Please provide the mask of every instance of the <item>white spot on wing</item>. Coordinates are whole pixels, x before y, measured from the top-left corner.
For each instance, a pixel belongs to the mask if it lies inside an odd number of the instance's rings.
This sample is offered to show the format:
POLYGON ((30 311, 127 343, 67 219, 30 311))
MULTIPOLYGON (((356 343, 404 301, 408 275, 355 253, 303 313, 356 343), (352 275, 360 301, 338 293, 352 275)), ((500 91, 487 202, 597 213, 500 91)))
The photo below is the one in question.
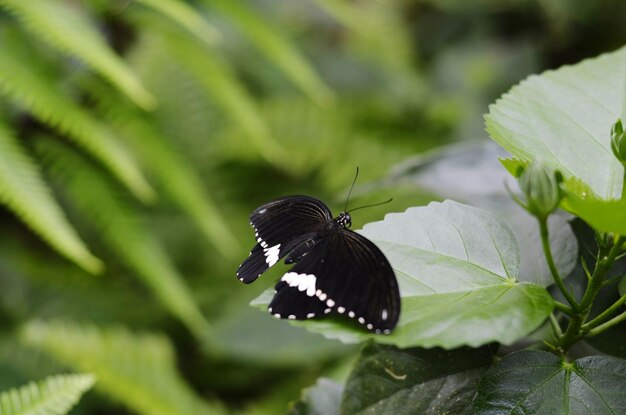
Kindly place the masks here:
POLYGON ((338 310, 337 308, 338 313, 343 314, 345 312, 345 308, 343 307, 338 307, 338 310))
POLYGON ((370 323, 371 324, 367 324, 367 329, 371 330, 373 329, 373 325, 370 323))
POLYGON ((293 320, 297 319, 296 318, 296 316, 294 315, 290 315, 289 314, 288 319, 293 320))
POLYGON ((328 299, 326 303, 328 307, 332 307, 336 304, 335 303, 332 299, 328 299))
POLYGON ((307 316, 307 318, 311 318, 315 317, 315 313, 308 313, 307 316))
POLYGON ((349 311, 348 315, 349 315, 350 318, 354 318, 355 316, 355 315, 354 311, 349 311))
POLYGON ((316 277, 312 274, 299 274, 295 272, 288 272, 280 279, 287 283, 291 287, 295 287, 302 292, 306 291, 307 296, 311 297, 315 295, 316 289, 315 291, 316 277))
POLYGON ((261 245, 265 244, 264 249, 264 254, 266 257, 266 262, 268 266, 269 267, 273 266, 278 260, 280 253, 280 248, 281 244, 278 244, 266 249, 267 244, 261 241, 261 245))
POLYGON ((387 320, 388 314, 387 310, 385 309, 383 309, 382 312, 381 317, 383 321, 387 320))
POLYGON ((363 317, 359 317, 358 320, 359 323, 363 324, 365 323, 365 319, 363 317))

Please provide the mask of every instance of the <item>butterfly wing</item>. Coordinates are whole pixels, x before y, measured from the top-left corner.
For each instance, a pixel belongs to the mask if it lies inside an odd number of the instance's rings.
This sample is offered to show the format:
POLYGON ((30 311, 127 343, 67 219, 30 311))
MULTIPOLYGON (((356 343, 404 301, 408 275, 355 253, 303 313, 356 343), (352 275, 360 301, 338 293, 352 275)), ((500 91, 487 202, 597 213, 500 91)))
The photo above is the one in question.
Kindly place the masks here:
POLYGON ((361 235, 346 229, 339 229, 330 233, 316 244, 308 254, 300 259, 282 278, 276 286, 277 293, 269 306, 270 312, 283 318, 304 319, 332 312, 346 315, 363 325, 369 330, 387 333, 395 327, 399 318, 400 310, 400 300, 399 291, 395 275, 387 259, 377 246, 361 235))
POLYGON ((332 219, 331 213, 327 206, 319 200, 308 196, 289 196, 272 201, 257 208, 250 216, 250 222, 255 231, 255 237, 258 243, 253 248, 249 256, 240 266, 237 272, 238 278, 245 283, 250 283, 257 279, 263 272, 276 263, 283 257, 300 245, 315 238, 327 225, 332 219))

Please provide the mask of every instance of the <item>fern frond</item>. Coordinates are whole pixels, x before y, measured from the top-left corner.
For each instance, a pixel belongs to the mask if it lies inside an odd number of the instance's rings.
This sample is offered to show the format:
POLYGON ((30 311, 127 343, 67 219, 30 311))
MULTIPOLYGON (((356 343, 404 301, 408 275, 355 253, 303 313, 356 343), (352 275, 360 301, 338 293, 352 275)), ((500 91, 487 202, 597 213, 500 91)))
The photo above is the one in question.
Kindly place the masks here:
POLYGON ((0 0, 0 5, 16 16, 30 32, 46 43, 59 50, 80 59, 97 72, 107 79, 134 102, 144 109, 152 109, 156 104, 154 98, 144 87, 138 78, 112 50, 106 43, 77 3, 62 1, 38 0, 0 0))
POLYGON ((147 202, 155 199, 155 193, 144 177, 132 155, 113 132, 68 98, 67 94, 55 87, 57 81, 42 69, 46 63, 34 61, 34 56, 23 58, 11 42, 6 42, 0 53, 0 93, 6 95, 14 102, 25 108, 41 121, 59 130, 99 160, 142 201, 147 202))
MULTIPOLYGON (((101 107, 106 107, 104 111, 106 115, 126 139, 136 148, 136 152, 142 156, 144 163, 173 201, 179 205, 196 223, 204 235, 214 246, 217 250, 227 257, 240 254, 241 247, 233 232, 228 225, 224 214, 205 190, 197 173, 183 157, 170 145, 169 140, 150 124, 150 122, 111 96, 109 102, 101 102, 101 107)), ((98 94, 103 99, 105 94, 98 94)), ((97 88, 94 84, 91 89, 97 88)))
POLYGON ((228 63, 213 49, 180 31, 169 27, 153 17, 150 21, 153 29, 152 33, 143 33, 145 40, 141 47, 147 48, 154 47, 160 49, 170 60, 174 59, 189 75, 197 79, 199 83, 210 97, 231 117, 233 121, 245 134, 244 138, 248 139, 250 145, 258 151, 261 156, 271 163, 284 169, 289 169, 288 156, 284 148, 275 141, 262 117, 258 115, 258 105, 250 95, 241 81, 237 79, 236 75, 228 63))
POLYGON ((386 83, 387 95, 392 94, 409 102, 419 102, 428 90, 428 86, 425 81, 414 69, 416 58, 414 53, 410 34, 404 21, 401 8, 402 2, 377 1, 367 2, 348 2, 340 0, 315 0, 321 7, 348 29, 346 35, 348 46, 357 54, 363 57, 374 67, 381 71, 386 83))
POLYGON ((51 178, 58 181, 78 212, 82 214, 96 229, 110 249, 129 265, 154 292, 159 300, 176 316, 188 326, 190 330, 203 340, 211 328, 200 312, 190 291, 183 278, 174 267, 165 251, 148 229, 143 226, 134 213, 116 194, 116 190, 109 182, 81 157, 67 148, 51 140, 38 140, 36 147, 49 171, 51 178))
POLYGON ((0 203, 5 205, 19 217, 27 225, 44 239, 53 248, 91 273, 99 273, 103 267, 102 262, 91 254, 66 218, 43 179, 37 166, 22 148, 10 130, 0 122, 0 203))
POLYGON ((148 7, 152 8, 162 14, 162 15, 175 21, 187 30, 208 44, 213 45, 220 36, 219 32, 202 17, 194 8, 179 0, 136 0, 137 3, 141 3, 148 7))
POLYGON ((271 26, 267 20, 259 16, 258 12, 251 9, 243 1, 221 0, 204 0, 204 3, 209 5, 231 18, 256 46, 272 61, 311 99, 321 105, 329 104, 335 98, 332 90, 322 81, 313 68, 291 43, 285 35, 278 30, 278 26, 271 26))
POLYGON ((87 374, 77 374, 73 375, 63 375, 51 376, 40 382, 36 383, 32 382, 27 385, 0 394, 0 414, 5 415, 62 415, 67 413, 78 401, 83 393, 92 387, 95 381, 94 376, 87 374))
POLYGON ((91 325, 80 325, 67 322, 47 322, 36 321, 27 324, 21 331, 21 338, 26 344, 42 349, 63 363, 81 370, 87 370, 97 376, 98 380, 96 387, 138 413, 156 415, 204 414, 217 415, 225 412, 218 403, 205 401, 197 397, 177 372, 173 349, 168 339, 162 335, 143 333, 137 334, 120 327, 102 329, 91 325))

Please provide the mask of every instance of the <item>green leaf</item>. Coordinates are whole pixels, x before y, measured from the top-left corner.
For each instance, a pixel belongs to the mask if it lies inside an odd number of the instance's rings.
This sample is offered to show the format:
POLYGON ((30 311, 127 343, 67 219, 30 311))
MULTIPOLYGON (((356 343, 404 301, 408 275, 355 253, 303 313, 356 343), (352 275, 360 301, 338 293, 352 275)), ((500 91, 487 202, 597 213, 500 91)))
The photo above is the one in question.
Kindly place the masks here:
POLYGON ((222 356, 234 356, 238 362, 246 362, 260 366, 283 367, 299 367, 307 365, 312 361, 320 361, 329 360, 352 352, 354 349, 336 341, 329 340, 300 328, 287 325, 273 317, 268 313, 260 313, 256 310, 237 302, 224 310, 224 316, 213 324, 213 347, 222 356))
POLYGON ((160 37, 159 47, 165 47, 169 54, 177 59, 180 64, 192 75, 223 110, 231 116, 244 133, 250 144, 268 161, 283 168, 288 168, 286 151, 275 139, 270 133, 265 121, 259 114, 257 104, 245 88, 243 83, 238 79, 232 67, 216 51, 198 43, 173 31, 164 31, 160 37))
MULTIPOLYGON (((151 121, 105 91, 98 91, 98 93, 105 116, 125 140, 132 145, 136 153, 140 155, 145 166, 160 183, 173 202, 178 204, 192 218, 209 241, 213 243, 216 250, 228 257, 241 254, 241 245, 228 225, 225 216, 218 204, 205 189, 201 179, 190 162, 183 157, 166 136, 153 126, 151 121)), ((92 90, 101 90, 103 86, 98 83, 94 82, 90 84, 92 90)))
POLYGON ((198 11, 183 1, 177 0, 137 0, 137 2, 154 9, 166 17, 175 21, 187 30, 208 44, 214 44, 220 36, 219 32, 200 15, 198 11))
MULTIPOLYGON (((621 234, 626 234, 626 200, 620 199, 605 200, 598 197, 589 186, 580 180, 575 178, 569 178, 564 182, 563 187, 565 191, 565 197, 561 203, 561 207, 584 220, 595 229, 604 232, 613 232, 621 234)), ((521 171, 528 165, 528 162, 513 158, 511 159, 504 159, 500 161, 513 176, 518 176, 521 171)))
POLYGON ((481 379, 474 405, 475 415, 524 414, 574 414, 613 415, 626 413, 626 360, 605 356, 589 356, 570 363, 552 354, 540 351, 521 351, 507 356, 487 372, 481 379))
POLYGON ((5 415, 62 415, 67 413, 78 401, 83 393, 92 387, 95 381, 93 375, 83 374, 63 375, 51 376, 40 382, 36 383, 32 382, 17 389, 12 389, 0 394, 0 414, 5 415))
POLYGON ((151 288, 162 303, 200 338, 205 339, 210 327, 200 311, 184 278, 173 265, 169 257, 161 245, 118 195, 116 189, 108 181, 83 159, 75 153, 59 144, 50 140, 38 140, 36 146, 53 179, 58 181, 74 206, 98 231, 106 245, 132 268, 145 284, 151 288))
POLYGON ((256 46, 271 60, 299 87, 315 102, 322 105, 327 104, 333 100, 333 93, 319 77, 311 66, 291 44, 284 34, 279 31, 280 25, 271 25, 268 20, 259 16, 259 12, 254 10, 243 2, 227 0, 204 0, 204 3, 210 5, 231 18, 256 46))
MULTIPOLYGON (((521 259, 518 279, 546 287, 552 285, 554 281, 544 256, 540 236, 540 229, 537 220, 518 205, 511 197, 506 189, 505 182, 510 189, 518 189, 517 183, 512 180, 497 159, 506 153, 492 141, 478 141, 472 143, 456 144, 443 147, 410 159, 397 167, 392 175, 383 181, 385 186, 409 184, 430 190, 444 197, 452 198, 489 211, 510 227, 516 238, 520 249, 521 259)), ((559 275, 568 276, 574 268, 578 259, 578 245, 565 214, 554 214, 549 219, 550 243, 559 275)), ((518 167, 511 164, 514 172, 518 167)))
POLYGON ((91 254, 72 226, 67 220, 43 179, 37 166, 28 154, 24 151, 14 135, 0 121, 0 203, 6 206, 18 216, 28 226, 37 233, 54 249, 86 270, 92 273, 100 273, 103 267, 102 262, 91 254))
POLYGON ((292 404, 287 414, 290 415, 339 415, 341 399, 341 395, 343 391, 343 386, 330 379, 324 378, 319 378, 315 385, 302 391, 301 399, 292 404))
POLYGON ((476 386, 481 375, 490 363, 492 354, 487 347, 479 349, 462 348, 450 351, 438 349, 403 349, 371 343, 364 348, 345 386, 341 408, 344 415, 394 415, 398 414, 413 415, 431 415, 440 414, 471 415, 471 402, 476 390, 476 386))
POLYGON ((138 105, 145 109, 150 109, 156 105, 154 98, 143 86, 136 76, 112 50, 78 4, 61 1, 35 0, 24 1, 18 0, 0 0, 0 5, 9 10, 12 14, 16 15, 28 30, 44 42, 61 51, 77 57, 103 76, 138 105))
POLYGON ((595 229, 600 231, 617 233, 622 235, 626 235, 626 199, 614 200, 605 200, 597 197, 588 186, 578 180, 570 179, 565 182, 564 187, 566 191, 565 197, 561 204, 567 210, 578 216, 595 229))
POLYGON ((624 87, 626 68, 626 47, 613 52, 590 59, 573 66, 566 66, 554 71, 548 71, 539 76, 532 76, 513 88, 490 106, 490 113, 485 117, 488 134, 514 156, 525 161, 540 158, 562 172, 565 178, 578 178, 588 185, 597 196, 605 200, 621 198, 625 170, 612 153, 610 146, 610 132, 612 126, 622 113, 626 94, 624 87))
POLYGON ((137 334, 120 327, 102 329, 89 325, 80 325, 67 322, 48 322, 34 321, 24 326, 20 333, 21 340, 28 345, 43 350, 61 362, 75 368, 91 372, 98 377, 97 389, 106 393, 137 413, 161 415, 198 414, 221 414, 225 412, 219 404, 204 401, 197 396, 176 370, 175 353, 168 339, 160 335, 144 333, 137 334))
POLYGON ((45 70, 47 62, 32 54, 24 56, 12 44, 25 40, 18 37, 4 46, 0 60, 0 90, 12 100, 24 108, 42 122, 58 130, 99 160, 143 202, 154 200, 155 194, 139 168, 134 157, 117 136, 105 125, 101 123, 88 112, 68 98, 67 93, 57 86, 58 81, 45 70))
MULTIPOLYGON (((399 323, 390 336, 376 336, 376 341, 404 347, 415 346, 429 347, 438 346, 449 349, 464 345, 478 346, 494 341, 510 344, 537 328, 552 310, 553 300, 544 288, 533 284, 516 282, 519 269, 519 250, 514 236, 508 228, 487 212, 451 201, 407 209, 404 213, 387 214, 383 221, 371 223, 364 227, 362 234, 375 242, 388 258, 397 275, 402 301, 402 309, 399 323)), ((330 338, 336 338, 346 342, 360 341, 374 336, 357 329, 328 320, 297 322, 330 338)), ((254 305, 267 305, 273 290, 253 301, 254 305)))

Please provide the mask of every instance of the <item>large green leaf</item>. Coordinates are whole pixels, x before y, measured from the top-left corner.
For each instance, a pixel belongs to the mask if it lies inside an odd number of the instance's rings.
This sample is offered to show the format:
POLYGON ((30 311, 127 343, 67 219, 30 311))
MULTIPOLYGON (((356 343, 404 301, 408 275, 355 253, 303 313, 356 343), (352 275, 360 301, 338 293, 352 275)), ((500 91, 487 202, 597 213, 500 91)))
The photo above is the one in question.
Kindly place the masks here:
POLYGON ((185 382, 176 369, 175 355, 171 344, 167 338, 160 335, 148 333, 137 334, 120 327, 102 329, 89 325, 80 325, 61 321, 49 322, 34 321, 27 324, 19 333, 23 342, 46 352, 62 363, 95 374, 98 379, 96 389, 104 392, 138 413, 158 415, 203 414, 220 414, 225 412, 220 404, 207 402, 199 398, 185 382))
POLYGON ((364 349, 345 386, 342 404, 342 415, 394 415, 398 414, 411 415, 431 415, 440 414, 471 415, 471 402, 476 390, 477 381, 491 362, 491 353, 488 347, 477 349, 463 348, 451 351, 436 349, 398 349, 394 347, 377 345, 372 343, 364 349))
POLYGON ((311 361, 320 361, 329 360, 348 353, 354 352, 354 347, 350 347, 339 342, 329 340, 300 328, 284 324, 273 317, 268 313, 260 313, 256 310, 231 300, 232 305, 224 310, 224 316, 213 323, 213 338, 212 342, 213 350, 221 356, 232 356, 239 362, 245 362, 259 366, 284 367, 299 367, 310 364, 311 361))
MULTIPOLYGON (((472 143, 456 144, 437 149, 410 159, 399 165, 391 175, 382 181, 382 185, 387 186, 406 184, 428 189, 444 197, 451 198, 491 212, 511 228, 517 240, 521 253, 519 280, 535 283, 545 287, 555 283, 544 257, 540 236, 540 228, 536 219, 521 208, 509 195, 504 183, 511 189, 518 189, 517 184, 509 175, 497 158, 507 155, 497 144, 491 141, 477 141, 472 143)), ((559 275, 568 276, 577 262, 578 250, 577 241, 568 222, 568 215, 561 212, 550 217, 548 223, 550 231, 550 243, 559 275)))
POLYGON ((0 204, 5 205, 21 218, 23 222, 36 232, 53 248, 91 273, 99 273, 103 267, 102 262, 91 254, 63 213, 40 174, 39 168, 21 146, 15 136, 0 121, 0 204))
POLYGON ((614 52, 570 66, 546 72, 539 76, 532 76, 513 88, 492 106, 486 118, 487 130, 491 137, 514 156, 527 161, 540 158, 557 168, 568 178, 576 177, 587 184, 596 195, 603 199, 612 199, 621 197, 624 169, 612 153, 610 146, 611 125, 624 113, 626 70, 626 47, 614 52))
POLYGON ((605 356, 591 356, 569 362, 549 353, 538 351, 521 351, 507 356, 484 375, 480 382, 474 408, 476 415, 548 414, 595 415, 614 415, 626 413, 626 360, 605 356))
POLYGON ((79 4, 63 1, 33 0, 26 1, 16 0, 0 0, 0 4, 18 17, 28 30, 44 42, 62 51, 79 58, 103 76, 138 105, 145 109, 152 108, 156 103, 153 97, 143 86, 137 77, 113 51, 88 17, 79 4))
POLYGON ((5 415, 64 415, 74 406, 84 392, 91 388, 95 380, 92 375, 79 374, 75 375, 62 375, 52 376, 38 383, 32 382, 17 389, 12 389, 0 394, 0 414, 5 415))
MULTIPOLYGON (((540 286, 516 281, 519 269, 519 250, 514 236, 508 228, 487 212, 451 201, 408 209, 405 213, 388 214, 383 221, 371 223, 364 227, 362 234, 374 241, 386 255, 395 271, 399 283, 402 300, 402 310, 399 324, 390 336, 376 336, 377 341, 405 347, 413 346, 454 348, 463 345, 479 346, 493 341, 510 344, 538 327, 554 307, 552 297, 540 286)), ((360 341, 373 336, 330 320, 298 322, 329 337, 348 342, 360 341)), ((266 304, 274 291, 266 293, 252 303, 257 305, 266 304)))

